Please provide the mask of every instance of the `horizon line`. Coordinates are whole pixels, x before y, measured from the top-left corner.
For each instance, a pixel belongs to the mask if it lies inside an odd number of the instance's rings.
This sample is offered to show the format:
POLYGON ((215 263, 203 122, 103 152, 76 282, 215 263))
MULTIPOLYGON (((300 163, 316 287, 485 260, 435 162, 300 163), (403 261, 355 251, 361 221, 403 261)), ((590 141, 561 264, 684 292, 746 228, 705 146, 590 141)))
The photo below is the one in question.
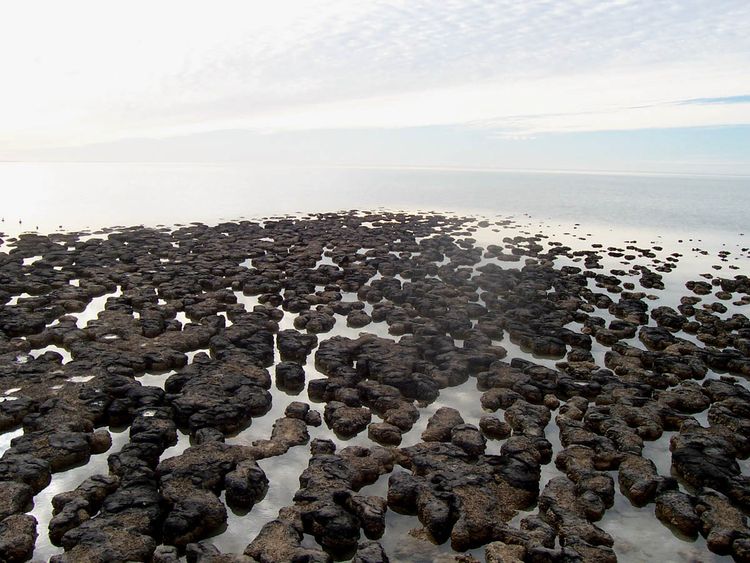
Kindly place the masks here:
POLYGON ((569 168, 557 169, 535 168, 518 168, 479 166, 411 165, 392 165, 306 164, 273 165, 237 160, 196 161, 178 160, 8 160, 0 159, 0 164, 24 164, 29 165, 42 164, 119 164, 162 165, 166 164, 181 165, 211 166, 243 165, 256 167, 260 169, 290 169, 375 170, 387 170, 461 172, 551 174, 641 176, 672 177, 711 177, 750 178, 750 173, 714 172, 665 172, 637 170, 633 171, 613 169, 583 169, 569 168))

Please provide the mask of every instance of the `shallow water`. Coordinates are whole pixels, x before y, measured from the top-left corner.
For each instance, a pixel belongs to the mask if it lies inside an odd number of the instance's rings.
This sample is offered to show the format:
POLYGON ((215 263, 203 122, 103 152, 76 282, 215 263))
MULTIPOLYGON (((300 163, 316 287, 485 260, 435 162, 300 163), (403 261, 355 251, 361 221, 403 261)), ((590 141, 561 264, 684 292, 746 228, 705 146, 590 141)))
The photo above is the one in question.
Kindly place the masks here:
MULTIPOLYGON (((504 236, 542 233, 575 249, 590 249, 592 242, 624 249, 629 243, 644 249, 659 244, 665 250, 656 252, 658 261, 677 251, 681 255, 674 271, 664 275, 665 290, 645 290, 659 298, 650 304, 676 307, 681 296, 689 294, 683 283, 707 272, 722 276, 749 272, 750 257, 742 230, 750 202, 747 178, 676 177, 381 171, 316 171, 308 175, 252 170, 239 166, 137 165, 0 165, 0 181, 13 181, 48 196, 43 206, 29 207, 28 199, 9 198, 5 217, 23 216, 25 225, 36 222, 49 230, 102 226, 106 224, 165 223, 235 219, 243 211, 249 217, 294 211, 384 205, 391 209, 429 206, 485 216, 491 224, 514 214, 516 223, 507 227, 492 224, 469 234, 482 246, 501 243, 504 236), (116 205, 106 204, 108 192, 128 184, 130 197, 116 205), (732 251, 724 263, 716 257, 721 250, 732 251), (181 185, 181 197, 172 197, 170 188, 181 185), (212 197, 203 196, 210 182, 212 197), (109 186, 102 193, 93 190, 101 185, 109 186), (270 191, 275 197, 257 197, 270 191)), ((620 561, 722 560, 706 551, 704 539, 693 541, 673 535, 653 515, 653 504, 638 509, 617 491, 615 505, 599 524, 615 538, 615 550, 620 561)), ((240 553, 267 521, 274 520, 280 508, 290 504, 309 459, 308 446, 293 447, 284 455, 259 461, 270 480, 268 494, 247 513, 230 510, 227 526, 209 541, 225 552, 240 553)), ((35 498, 34 515, 38 518, 40 535, 35 556, 45 558, 60 551, 44 539, 52 497, 59 492, 71 490, 92 473, 107 471, 106 458, 128 441, 126 430, 112 433, 115 444, 108 452, 92 457, 88 465, 53 475, 52 484, 35 498)), ((383 544, 393 560, 434 561, 452 552, 449 545, 436 546, 408 532, 421 527, 416 517, 388 512, 383 544)), ((441 405, 457 408, 467 423, 477 425, 483 413, 474 377, 460 385, 442 390, 436 401, 422 408, 414 428, 404 435, 401 447, 418 443, 429 418, 441 405)), ((243 445, 270 436, 273 424, 292 400, 310 402, 306 388, 295 396, 272 386, 273 405, 271 411, 226 441, 243 445)), ((392 339, 386 323, 372 323, 358 330, 346 326, 346 317, 337 315, 333 331, 319 335, 319 342, 337 334, 356 339, 362 332, 392 339)), ((603 254, 601 273, 620 268, 629 273, 617 276, 639 287, 640 272, 631 270, 633 264, 655 265, 652 258, 639 257, 632 262, 603 254)), ((654 461, 661 475, 670 474, 669 431, 656 441, 645 443, 644 455, 654 461)), ((553 368, 558 360, 534 356, 506 338, 493 343, 508 350, 507 360, 522 358, 553 368)), ((309 429, 311 437, 332 438, 338 447, 372 444, 365 431, 345 442, 323 427, 309 429)), ((93 299, 77 319, 81 328, 103 311, 107 298, 121 294, 119 290, 93 299)), ((162 459, 178 455, 191 445, 188 434, 180 430, 177 443, 163 452, 162 459)), ((161 387, 173 371, 139 376, 141 384, 161 387)), ((554 411, 546 432, 555 454, 561 449, 554 411)), ((386 495, 388 474, 361 493, 386 495)), ((541 490, 546 482, 559 474, 552 462, 542 467, 541 490)), ((324 376, 314 368, 314 350, 304 366, 308 380, 324 376)), ((592 352, 597 363, 602 366, 607 347, 594 341, 592 352)), ((248 311, 258 304, 258 297, 234 293, 248 311)), ((490 262, 505 268, 522 268, 522 261, 506 263, 484 258, 477 267, 490 262)), ((0 454, 20 430, 0 434, 0 454)), ((294 314, 284 313, 279 329, 293 328, 294 314)), ((60 351, 67 362, 69 353, 54 346, 31 351, 35 357, 47 350, 60 351)), ((721 317, 750 310, 727 302, 728 312, 721 317)), ((498 453, 503 442, 488 440, 488 453, 498 453)), ((616 317, 600 308, 594 312, 608 323, 616 317)), ((583 265, 582 261, 560 258, 555 265, 583 265)), ((336 265, 325 253, 316 265, 336 265)), ((183 325, 190 321, 182 312, 176 316, 183 325)), ((748 475, 748 461, 741 461, 742 473, 748 475)), ((589 279, 591 290, 606 293, 589 279)), ((644 348, 636 337, 626 343, 644 348)), ((482 562, 483 549, 471 553, 482 562)), ((702 302, 712 303, 717 299, 708 294, 702 302)), ((706 426, 705 412, 695 417, 706 426)), ((357 295, 343 294, 344 300, 355 300, 357 295)), ((312 403, 313 408, 322 412, 324 405, 312 403)), ((535 510, 519 513, 515 521, 535 510)))
POLYGON ((119 451, 129 440, 129 428, 120 428, 108 427, 112 440, 112 445, 108 451, 100 454, 92 455, 89 461, 84 465, 53 474, 50 484, 34 497, 34 506, 30 514, 37 518, 37 528, 38 536, 33 557, 35 559, 47 560, 54 555, 63 553, 63 548, 52 545, 47 534, 48 525, 52 517, 52 509, 51 500, 57 494, 75 489, 81 482, 92 475, 101 474, 107 475, 109 471, 107 461, 108 456, 119 451))
MULTIPOLYGON (((707 550, 705 539, 700 536, 694 542, 665 526, 654 515, 654 505, 650 504, 640 508, 633 506, 627 498, 620 493, 616 483, 614 506, 608 509, 604 519, 596 524, 615 538, 614 549, 620 563, 639 563, 645 561, 657 561, 667 563, 679 563, 687 561, 714 562, 730 562, 733 558, 714 554, 707 550)), ((609 472, 613 478, 617 484, 617 472, 609 472)))

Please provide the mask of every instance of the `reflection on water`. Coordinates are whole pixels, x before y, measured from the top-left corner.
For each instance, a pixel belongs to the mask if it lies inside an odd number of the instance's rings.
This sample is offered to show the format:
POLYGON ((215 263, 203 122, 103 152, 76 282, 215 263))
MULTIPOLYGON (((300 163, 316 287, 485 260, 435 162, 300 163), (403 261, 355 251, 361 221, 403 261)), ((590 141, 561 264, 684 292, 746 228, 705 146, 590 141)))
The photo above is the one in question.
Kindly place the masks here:
POLYGON ((72 357, 69 351, 65 349, 55 345, 49 345, 45 347, 31 351, 29 355, 35 358, 37 358, 45 353, 49 351, 56 352, 62 356, 62 364, 65 364, 71 361, 72 357))
POLYGON ((108 427, 112 440, 112 445, 108 451, 91 456, 89 461, 84 465, 53 474, 50 484, 34 497, 34 506, 30 514, 36 518, 38 535, 33 558, 46 561, 52 556, 63 552, 62 548, 55 546, 50 542, 47 531, 49 523, 52 517, 52 498, 57 494, 75 489, 80 483, 92 475, 109 473, 107 461, 109 455, 120 451, 129 439, 129 432, 127 428, 118 428, 108 427))
MULTIPOLYGON (((596 524, 614 538, 614 550, 620 563, 638 563, 646 561, 657 561, 667 563, 681 563, 686 561, 715 562, 732 562, 732 557, 716 555, 708 551, 705 540, 700 536, 694 541, 689 538, 679 537, 669 528, 664 526, 655 516, 653 503, 640 508, 633 506, 627 498, 620 493, 616 484, 614 506, 608 509, 603 519, 596 524)), ((617 484, 617 472, 613 470, 610 474, 617 484)))
POLYGON ((670 441, 672 437, 679 433, 675 431, 664 431, 658 439, 651 441, 644 441, 644 445, 642 453, 643 457, 647 458, 654 462, 658 473, 663 476, 671 476, 671 460, 670 441))
POLYGON ((169 448, 165 449, 160 458, 162 460, 181 455, 185 450, 191 446, 190 434, 179 428, 177 430, 177 442, 169 448))
POLYGON ((92 299, 88 304, 83 312, 76 314, 77 320, 76 324, 78 328, 84 328, 87 326, 89 321, 97 319, 99 313, 105 310, 106 303, 108 298, 121 296, 122 294, 121 288, 118 286, 117 290, 92 299))
POLYGON ((436 401, 420 409, 420 417, 409 432, 404 433, 402 440, 401 447, 408 447, 421 442, 421 436, 427 426, 428 420, 440 407, 451 407, 459 411, 465 423, 479 427, 479 420, 481 416, 488 413, 481 406, 479 399, 483 393, 477 389, 477 383, 475 378, 470 378, 460 385, 439 390, 440 394, 436 401))
MULTIPOLYGON (((424 531, 416 516, 403 515, 389 510, 386 517, 386 528, 385 533, 379 541, 385 549, 391 561, 407 561, 416 563, 453 562, 456 554, 450 547, 450 539, 438 546, 424 536, 424 531)), ((484 561, 484 548, 479 548, 465 552, 480 561, 484 561)))
POLYGON ((18 428, 0 434, 0 457, 10 448, 10 444, 13 439, 19 436, 23 435, 23 428, 18 428))
POLYGON ((309 455, 309 445, 294 446, 284 455, 258 461, 258 465, 262 468, 269 480, 268 490, 264 498, 255 504, 250 511, 237 511, 228 506, 228 520, 226 530, 209 541, 225 553, 242 553, 245 548, 265 524, 275 519, 280 508, 294 504, 292 498, 300 486, 299 476, 308 465, 309 455))
POLYGON ((168 378, 176 372, 173 370, 162 372, 147 372, 136 379, 144 386, 150 386, 157 387, 164 390, 165 383, 168 378))

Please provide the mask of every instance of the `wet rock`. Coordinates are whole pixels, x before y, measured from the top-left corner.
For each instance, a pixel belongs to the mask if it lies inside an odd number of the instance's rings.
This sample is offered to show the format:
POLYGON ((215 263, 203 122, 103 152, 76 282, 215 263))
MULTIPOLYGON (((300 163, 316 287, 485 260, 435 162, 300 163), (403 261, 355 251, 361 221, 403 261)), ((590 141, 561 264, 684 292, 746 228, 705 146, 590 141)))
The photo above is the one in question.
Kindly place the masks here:
POLYGON ((110 475, 93 475, 86 479, 72 491, 58 494, 52 497, 52 506, 55 512, 60 511, 70 501, 79 498, 85 500, 96 512, 106 498, 116 490, 119 482, 116 476, 110 475))
POLYGON ((733 481, 740 473, 740 469, 735 459, 736 449, 732 442, 733 436, 717 427, 706 429, 694 422, 687 422, 682 425, 679 434, 673 437, 670 443, 670 448, 672 452, 672 463, 675 471, 690 484, 697 487, 706 486, 714 488, 720 491, 728 491, 733 481))
POLYGON ((526 555, 526 548, 522 545, 509 545, 502 542, 498 541, 488 544, 485 548, 485 559, 487 563, 519 563, 523 561, 526 555))
POLYGON ((241 504, 252 500, 262 486, 261 472, 255 471, 255 466, 251 463, 239 465, 252 459, 251 449, 239 446, 230 446, 219 442, 211 441, 189 448, 181 455, 167 459, 158 464, 156 473, 159 478, 162 496, 168 508, 162 531, 166 543, 178 546, 183 546, 201 539, 225 523, 227 517, 226 508, 216 495, 226 484, 226 476, 236 470, 229 479, 232 486, 231 498, 241 504))
POLYGON ((406 456, 403 463, 414 475, 394 474, 389 481, 388 502, 394 509, 416 514, 431 536, 438 541, 450 537, 452 548, 461 551, 495 540, 502 529, 501 524, 509 520, 518 508, 525 507, 535 499, 538 491, 539 465, 539 454, 522 449, 505 448, 502 456, 482 456, 476 461, 459 447, 441 442, 425 442, 401 450, 406 456), (505 498, 505 503, 497 503, 496 498, 505 498))
POLYGON ((460 424, 451 428, 451 443, 458 446, 471 456, 476 457, 484 453, 486 446, 486 439, 475 426, 468 424, 460 424))
POLYGON ((303 533, 298 527, 291 523, 279 518, 264 525, 256 538, 246 547, 244 554, 262 563, 274 563, 278 561, 308 561, 312 563, 327 563, 332 560, 330 556, 322 550, 305 548, 301 544, 303 533))
POLYGON ((417 498, 417 511, 420 521, 431 536, 438 542, 444 542, 450 535, 458 516, 455 512, 451 510, 451 503, 452 497, 446 494, 436 494, 429 490, 421 493, 417 498))
POLYGON ((365 326, 371 323, 372 319, 366 312, 360 310, 350 312, 347 316, 347 326, 354 328, 360 328, 365 326))
POLYGON ((295 418, 282 417, 275 422, 273 428, 270 440, 282 443, 286 448, 306 444, 309 440, 306 421, 295 418))
POLYGON ((570 538, 566 543, 563 553, 569 553, 568 557, 573 558, 575 553, 580 557, 582 561, 590 561, 600 563, 616 563, 618 559, 614 551, 611 547, 599 545, 595 546, 577 538, 570 538))
MULTIPOLYGON (((381 448, 371 449, 356 447, 343 448, 339 455, 328 453, 316 453, 311 457, 308 467, 300 477, 300 487, 294 498, 304 531, 314 535, 320 544, 331 551, 342 554, 356 548, 361 528, 372 538, 377 537, 384 531, 384 504, 381 498, 354 495, 353 491, 375 481, 382 474, 391 470, 393 466, 393 453, 381 448)), ((314 444, 316 452, 321 444, 314 444)))
POLYGON ((246 426, 252 416, 260 416, 270 409, 271 397, 267 390, 270 386, 270 376, 266 370, 239 359, 235 362, 222 362, 196 356, 193 363, 178 373, 169 377, 165 384, 166 398, 175 409, 175 420, 178 424, 188 426, 193 432, 208 426, 216 428, 225 433, 236 431, 246 426))
POLYGON ((256 563, 256 560, 246 555, 230 554, 223 554, 214 546, 207 542, 191 543, 186 546, 185 553, 186 559, 188 563, 256 563))
POLYGON ((482 407, 488 410, 495 411, 499 409, 507 409, 517 400, 523 398, 520 394, 512 390, 505 388, 494 388, 487 391, 482 395, 481 400, 482 407))
POLYGON ((555 549, 550 547, 536 545, 529 548, 527 554, 527 559, 530 561, 547 563, 548 562, 563 561, 573 563, 579 563, 584 561, 580 554, 571 548, 565 547, 555 549))
POLYGON ((311 425, 309 426, 317 427, 321 426, 322 422, 322 418, 319 412, 314 410, 310 410, 306 416, 305 420, 306 424, 311 425))
POLYGON ((326 439, 314 439, 311 444, 310 449, 312 455, 316 455, 331 454, 335 453, 336 449, 336 445, 332 440, 326 439))
POLYGON ((301 392, 305 384, 305 375, 304 368, 299 364, 292 362, 282 362, 277 364, 275 369, 276 381, 276 385, 280 390, 295 393, 301 392))
POLYGON ((704 411, 710 404, 710 399, 702 390, 699 384, 687 381, 674 388, 660 392, 658 396, 659 402, 679 411, 685 413, 695 413, 704 411))
POLYGON ((160 545, 162 546, 157 546, 152 556, 152 563, 176 563, 180 560, 179 556, 178 551, 174 546, 170 546, 160 545))
POLYGON ((650 314, 652 318, 656 321, 659 326, 663 326, 671 330, 676 331, 680 331, 687 321, 687 318, 669 307, 661 306, 653 309, 650 314))
POLYGON ((49 526, 49 533, 50 541, 54 544, 59 545, 64 534, 68 531, 79 526, 96 512, 87 501, 81 498, 74 498, 65 504, 55 515, 50 521, 49 526))
POLYGON ((66 532, 80 525, 99 511, 105 499, 117 489, 119 481, 116 477, 109 475, 94 475, 84 480, 75 490, 58 494, 52 499, 53 515, 49 525, 49 537, 52 542, 58 545, 66 532))
POLYGON ((426 429, 422 434, 422 440, 429 442, 433 441, 448 442, 451 440, 451 434, 453 427, 464 424, 464 421, 460 414, 457 410, 450 407, 441 407, 429 418, 426 429))
POLYGON ((550 420, 551 416, 549 409, 545 406, 541 405, 533 405, 523 400, 517 400, 505 410, 505 419, 514 431, 518 433, 530 436, 544 436, 544 430, 550 420))
POLYGON ((688 537, 696 537, 700 529, 701 521, 699 516, 695 508, 695 500, 691 496, 679 491, 674 490, 661 493, 656 499, 656 504, 655 513, 658 519, 665 524, 675 528, 688 537))
POLYGON ((555 410, 559 408, 561 403, 559 399, 555 395, 551 394, 544 395, 544 400, 543 402, 544 406, 551 410, 555 410))
POLYGON ((480 418, 479 425, 484 435, 492 439, 501 440, 510 436, 512 429, 509 424, 491 415, 485 415, 480 418))
POLYGON ((37 408, 37 402, 28 397, 21 396, 14 400, 7 400, 0 402, 0 431, 6 431, 20 425, 25 416, 37 408))
POLYGON ((305 422, 305 424, 312 426, 318 426, 322 423, 320 413, 311 409, 309 405, 305 403, 294 401, 287 406, 285 410, 285 416, 289 418, 299 419, 305 422))
MULTIPOLYGON (((742 396, 736 396, 712 403, 708 411, 708 421, 711 426, 723 427, 732 432, 734 436, 740 437, 745 437, 750 436, 750 407, 746 397, 742 396)), ((744 456, 747 451, 746 441, 740 438, 735 438, 732 443, 739 451, 740 455, 744 456)))
POLYGON ((639 338, 650 350, 663 350, 669 346, 676 343, 677 339, 672 334, 669 330, 663 327, 651 327, 643 326, 639 332, 639 338))
POLYGON ((75 540, 75 545, 67 546, 64 554, 53 557, 49 560, 53 563, 73 563, 79 561, 119 561, 146 560, 150 558, 155 548, 155 541, 148 536, 128 528, 116 526, 113 522, 109 522, 107 527, 102 530, 85 528, 86 524, 77 529, 78 533, 72 537, 70 531, 65 537, 70 537, 70 541, 75 540))
POLYGON ((13 481, 2 481, 0 484, 0 521, 12 515, 24 512, 31 501, 33 496, 33 490, 27 484, 13 481))
POLYGON ((164 522, 163 531, 164 541, 177 546, 185 545, 206 536, 213 531, 217 529, 226 522, 227 516, 226 509, 221 501, 211 492, 195 488, 183 492, 182 498, 175 502, 164 522))
POLYGON ((88 460, 91 454, 91 434, 84 432, 72 432, 62 431, 56 432, 45 431, 27 432, 12 441, 12 454, 27 454, 36 456, 48 462, 50 469, 54 472, 63 470, 80 463, 88 460))
POLYGON ((359 518, 361 526, 366 536, 370 539, 377 539, 381 537, 385 531, 385 516, 387 508, 387 500, 376 496, 350 495, 339 495, 335 497, 336 502, 343 503, 350 512, 359 518))
POLYGON ((386 554, 384 549, 377 541, 365 540, 358 543, 356 555, 352 560, 352 563, 389 563, 389 559, 386 554))
POLYGON ((172 418, 172 410, 164 407, 162 407, 140 409, 130 428, 130 434, 131 442, 136 443, 150 443, 156 445, 161 451, 177 442, 177 435, 176 426, 172 418))
POLYGON ((562 544, 567 543, 569 538, 582 541, 591 546, 598 546, 611 547, 614 541, 610 535, 588 521, 586 507, 579 502, 575 484, 566 477, 556 477, 549 481, 539 498, 540 514, 544 520, 555 528, 562 544))
POLYGON ((677 485, 673 480, 660 477, 657 472, 655 466, 651 460, 635 455, 626 455, 619 466, 618 479, 621 491, 635 506, 643 506, 653 501, 658 492, 670 489, 676 489, 677 485))
POLYGON ((195 436, 195 442, 197 446, 206 442, 214 441, 223 443, 225 439, 224 434, 219 430, 215 428, 209 427, 205 427, 196 431, 195 436))
POLYGON ((388 506, 397 512, 405 514, 416 514, 416 509, 417 495, 419 491, 421 481, 410 473, 402 471, 396 471, 389 476, 387 498, 388 506))
POLYGON ((397 427, 403 432, 408 432, 413 426, 420 416, 419 411, 414 405, 413 403, 403 402, 398 405, 397 407, 386 410, 383 416, 384 421, 387 423, 397 427))
MULTIPOLYGON (((532 515, 521 519, 520 527, 524 534, 524 540, 527 547, 536 545, 540 545, 551 548, 555 545, 556 535, 554 528, 548 524, 538 515, 532 515)), ((507 543, 513 543, 507 538, 503 540, 507 543)))
POLYGON ((715 553, 726 555, 732 554, 733 543, 738 539, 747 539, 750 535, 750 530, 747 526, 747 519, 743 513, 732 505, 724 496, 710 492, 706 492, 698 496, 696 510, 700 516, 701 524, 701 532, 705 537, 709 549, 715 553))
POLYGON ((305 329, 309 334, 318 334, 328 332, 332 329, 336 321, 333 315, 331 315, 318 311, 304 311, 299 316, 294 319, 294 327, 299 330, 305 329))
POLYGON ((382 445, 389 446, 396 446, 401 443, 402 435, 401 429, 391 424, 386 422, 382 423, 371 423, 368 427, 368 437, 372 440, 382 445))
POLYGON ((11 450, 4 454, 0 461, 0 481, 10 481, 12 480, 22 482, 30 486, 35 494, 43 489, 49 484, 51 477, 51 469, 49 464, 46 460, 38 458, 31 454, 18 454, 11 450))
MULTIPOLYGON (((336 392, 336 398, 345 402, 349 401, 349 406, 355 406, 366 405, 374 411, 383 415, 390 410, 395 409, 404 409, 403 415, 410 417, 414 416, 413 402, 411 403, 412 409, 409 408, 409 403, 404 400, 399 390, 391 385, 387 385, 367 379, 358 382, 355 389, 356 393, 352 395, 336 392)), ((419 414, 417 411, 417 419, 419 414)))
POLYGON ((572 348, 568 353, 566 357, 568 362, 575 363, 594 363, 594 358, 590 351, 585 349, 579 348, 572 348))
MULTIPOLYGON (((379 536, 385 507, 357 491, 400 463, 409 471, 392 473, 387 497, 391 508, 418 515, 428 533, 463 550, 496 541, 528 561, 612 561, 611 539, 594 525, 613 501, 614 484, 607 471, 617 471, 621 490, 635 505, 656 500, 658 516, 691 534, 697 517, 710 545, 741 560, 749 549, 744 524, 736 515, 750 506, 750 483, 737 462, 750 455, 748 391, 729 377, 704 379, 709 371, 750 376, 748 319, 710 298, 683 297, 678 308, 651 305, 653 297, 633 290, 635 276, 643 288, 662 288, 679 255, 657 256, 658 246, 576 250, 525 232, 486 249, 487 263, 473 270, 483 256, 466 218, 354 212, 164 229, 115 229, 98 239, 82 240, 76 235, 24 236, 0 259, 3 275, 0 301, 0 394, 0 431, 24 427, 0 461, 0 488, 19 482, 36 493, 49 484, 50 474, 84 462, 112 445, 105 425, 130 425, 130 442, 107 458, 113 483, 58 494, 50 534, 68 550, 56 560, 148 560, 163 538, 187 549, 191 557, 217 561, 243 560, 195 542, 212 533, 225 519, 219 495, 226 488, 228 502, 249 506, 263 496, 263 477, 254 478, 256 460, 280 454, 310 439, 306 426, 320 424, 320 415, 303 403, 290 404, 270 435, 246 447, 223 445, 224 434, 235 433, 269 410, 274 343, 282 356, 275 379, 294 394, 305 387, 303 365, 318 341, 315 333, 330 330, 339 314, 353 327, 383 321, 399 341, 371 336, 325 338, 315 355, 316 366, 326 377, 308 382, 309 399, 328 403, 325 422, 342 434, 368 427, 370 437, 395 446, 444 387, 460 385, 476 374, 482 406, 507 417, 481 417, 481 433, 458 417, 429 420, 424 443, 408 448, 345 448, 337 454, 333 442, 313 441, 313 457, 293 503, 251 543, 261 560, 330 560, 322 550, 302 548, 303 533, 312 534, 338 557, 366 556, 360 535, 379 536), (539 517, 525 517, 518 528, 505 524, 518 508, 532 508, 539 492, 540 466, 552 458, 552 445, 546 438, 551 412, 555 410, 562 448, 554 462, 566 477, 550 481, 539 503, 539 517), (696 491, 696 498, 673 491, 674 483, 640 455, 645 441, 657 439, 665 431, 678 431, 671 443, 674 472, 696 491), (568 356, 553 369, 519 358, 504 362, 506 351, 496 343, 507 334, 512 342, 539 355, 568 356), (175 442, 177 425, 189 428, 197 450, 160 462, 164 449, 175 442), (70 313, 117 288, 97 317, 80 330, 70 313), (164 390, 138 383, 142 373, 172 369, 164 390), (504 439, 501 456, 484 455, 484 435, 504 439), (73 357, 63 365, 60 354, 27 355, 50 345, 64 347, 73 357), (276 331, 285 311, 295 313, 297 330, 276 331), (591 337, 606 345, 605 366, 597 366, 591 337), (259 297, 251 312, 237 302, 237 291, 259 297), (628 263, 627 268, 603 272, 605 255, 628 263), (580 261, 585 268, 554 266, 557 256, 580 261), (706 413, 710 428, 700 428, 689 414, 706 413), (207 348, 210 354, 197 353, 187 368, 186 352, 207 348), (608 309, 614 321, 595 316, 597 307, 608 309), (648 350, 625 343, 637 334, 648 350), (356 292, 361 301, 342 301, 345 292, 356 292), (521 261, 516 267, 502 267, 499 261, 521 261), (375 305, 367 316, 364 300, 375 305)), ((750 286, 745 275, 726 280, 709 274, 706 282, 688 282, 691 292, 747 302, 750 286)), ((175 560, 176 550, 158 549, 152 559, 175 560)))
POLYGON ((187 545, 185 549, 185 555, 188 563, 197 563, 203 560, 219 555, 219 549, 210 544, 202 542, 198 543, 192 543, 187 545))
POLYGON ((290 329, 279 331, 277 338, 277 345, 283 361, 292 361, 300 363, 304 363, 306 358, 317 345, 318 338, 313 334, 306 334, 290 329))
POLYGON ((648 321, 646 313, 648 309, 647 304, 640 299, 630 298, 623 293, 623 297, 616 303, 611 304, 608 308, 609 312, 620 319, 641 325, 645 325, 648 321))
POLYGON ((712 292, 712 288, 711 284, 706 282, 700 281, 689 281, 685 284, 688 289, 692 291, 697 295, 707 295, 712 292))
MULTIPOLYGON (((56 561, 101 560, 135 560, 149 558, 155 547, 154 536, 162 516, 159 497, 155 481, 142 473, 135 473, 121 477, 119 487, 104 499, 97 514, 89 519, 84 517, 79 525, 65 532, 60 541, 67 552, 52 559, 56 561)), ((67 514, 75 517, 74 510, 94 510, 84 506, 86 495, 95 504, 111 485, 98 476, 72 493, 72 497, 55 517, 67 514)))
POLYGON ((324 411, 324 419, 327 425, 335 432, 339 435, 346 438, 351 438, 363 430, 370 424, 372 416, 369 410, 365 407, 353 408, 355 407, 349 407, 342 403, 336 401, 332 401, 327 404, 324 411))
POLYGON ((24 514, 16 514, 7 517, 0 521, 0 552, 3 560, 12 563, 27 561, 31 558, 37 536, 37 520, 32 516, 24 514))
POLYGON ((252 507, 256 502, 264 497, 268 487, 268 479, 263 471, 254 460, 246 460, 237 464, 234 470, 226 474, 224 481, 227 503, 232 506, 248 509, 252 507))
POLYGON ((112 444, 112 440, 111 435, 107 429, 97 429, 91 436, 89 440, 90 449, 92 454, 100 454, 108 451, 112 444))
POLYGON ((439 386, 436 380, 425 372, 425 365, 420 359, 415 346, 398 343, 385 339, 365 335, 355 341, 351 341, 351 351, 355 353, 352 359, 357 361, 357 375, 396 388, 404 398, 426 402, 434 401, 439 393, 439 386))

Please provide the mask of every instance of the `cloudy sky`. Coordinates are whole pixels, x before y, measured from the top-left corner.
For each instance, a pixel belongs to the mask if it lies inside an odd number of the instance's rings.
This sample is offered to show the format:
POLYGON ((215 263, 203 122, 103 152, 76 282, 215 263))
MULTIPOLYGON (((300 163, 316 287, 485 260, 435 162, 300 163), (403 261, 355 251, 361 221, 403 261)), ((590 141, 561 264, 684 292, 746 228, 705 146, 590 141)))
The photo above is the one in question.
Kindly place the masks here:
POLYGON ((565 1, 418 0, 216 1, 105 2, 67 1, 4 2, 0 28, 0 160, 234 160, 282 164, 635 170, 750 174, 750 1, 569 0, 565 1))

